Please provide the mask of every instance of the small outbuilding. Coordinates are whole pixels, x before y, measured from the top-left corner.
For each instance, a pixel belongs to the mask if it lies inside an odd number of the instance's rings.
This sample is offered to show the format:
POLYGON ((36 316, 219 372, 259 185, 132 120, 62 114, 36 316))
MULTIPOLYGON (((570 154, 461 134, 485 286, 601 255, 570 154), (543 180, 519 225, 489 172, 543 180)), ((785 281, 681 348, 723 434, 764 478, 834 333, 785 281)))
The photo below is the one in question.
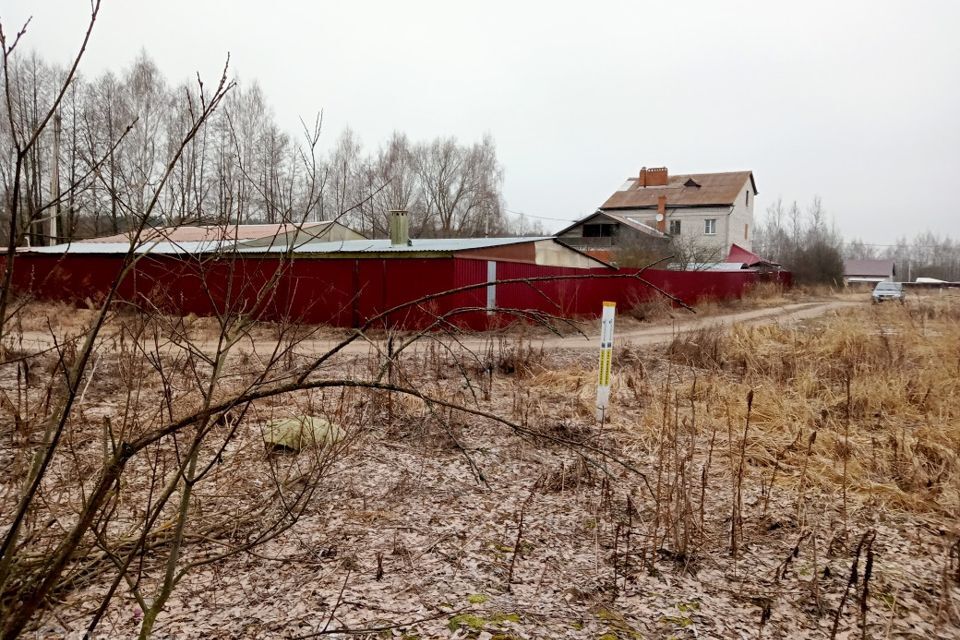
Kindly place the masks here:
POLYGON ((891 260, 865 259, 852 259, 844 261, 844 284, 849 286, 860 283, 873 284, 884 281, 893 281, 896 277, 895 261, 891 260))

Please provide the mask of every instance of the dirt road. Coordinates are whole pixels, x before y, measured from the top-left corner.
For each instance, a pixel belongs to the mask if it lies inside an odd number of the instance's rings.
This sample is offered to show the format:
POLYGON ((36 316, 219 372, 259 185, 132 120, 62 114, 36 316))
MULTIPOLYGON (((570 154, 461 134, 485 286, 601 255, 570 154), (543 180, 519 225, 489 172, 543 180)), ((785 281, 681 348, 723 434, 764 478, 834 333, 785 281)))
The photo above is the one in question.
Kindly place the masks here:
MULTIPOLYGON (((719 315, 699 316, 692 314, 669 323, 659 323, 646 327, 634 328, 618 332, 615 336, 615 343, 622 344, 629 342, 638 347, 666 343, 672 340, 676 335, 714 326, 729 327, 735 324, 760 324, 772 322, 791 322, 816 317, 835 310, 863 304, 862 301, 833 299, 791 304, 719 315)), ((594 324, 588 328, 586 337, 572 333, 566 336, 544 335, 530 339, 530 345, 535 348, 554 349, 587 350, 596 349, 599 338, 598 325, 594 324)), ((326 339, 303 341, 296 350, 302 353, 319 354, 334 347, 336 342, 326 339)), ((490 341, 490 334, 472 334, 458 338, 457 342, 465 348, 476 351, 485 347, 490 341)), ((371 346, 367 341, 356 341, 342 351, 349 354, 367 353, 371 346)), ((265 343, 261 341, 256 344, 257 351, 262 351, 273 346, 275 342, 265 343)))
MULTIPOLYGON (((790 322, 819 316, 832 311, 861 304, 862 301, 832 299, 791 304, 718 315, 698 316, 691 314, 668 323, 657 323, 647 327, 633 328, 616 332, 615 341, 619 344, 629 342, 637 346, 646 346, 670 342, 676 335, 714 326, 727 327, 737 324, 759 324, 773 322, 790 322)), ((587 336, 572 334, 565 336, 546 335, 530 339, 531 346, 538 348, 584 350, 597 348, 597 326, 589 327, 587 336)), ((54 348, 55 344, 49 333, 38 331, 24 331, 22 335, 9 337, 9 345, 19 350, 34 352, 54 348)), ((275 347, 276 341, 261 334, 256 338, 242 339, 235 348, 240 353, 267 353, 275 347)), ((297 346, 296 352, 310 354, 321 354, 335 346, 338 341, 328 335, 322 338, 302 340, 297 346)), ((460 337, 458 341, 465 349, 478 350, 489 343, 489 335, 473 334, 460 337)), ((344 354, 367 353, 371 346, 370 342, 358 340, 343 350, 344 354)), ((116 338, 110 330, 106 328, 99 341, 107 349, 115 346, 116 338)), ((217 349, 215 340, 202 340, 204 350, 212 353, 217 349)), ((173 345, 166 346, 173 351, 179 348, 173 345)), ((58 341, 62 341, 63 336, 58 336, 58 341)))
MULTIPOLYGON (((816 317, 835 310, 863 304, 862 302, 845 300, 833 300, 792 304, 719 315, 699 317, 692 314, 669 324, 661 324, 620 332, 614 336, 617 343, 629 342, 638 346, 651 345, 669 342, 677 335, 715 326, 728 327, 738 324, 753 325, 774 322, 791 322, 816 317)), ((552 337, 541 341, 546 348, 596 348, 597 336, 591 335, 586 339, 579 337, 564 338, 552 337)))

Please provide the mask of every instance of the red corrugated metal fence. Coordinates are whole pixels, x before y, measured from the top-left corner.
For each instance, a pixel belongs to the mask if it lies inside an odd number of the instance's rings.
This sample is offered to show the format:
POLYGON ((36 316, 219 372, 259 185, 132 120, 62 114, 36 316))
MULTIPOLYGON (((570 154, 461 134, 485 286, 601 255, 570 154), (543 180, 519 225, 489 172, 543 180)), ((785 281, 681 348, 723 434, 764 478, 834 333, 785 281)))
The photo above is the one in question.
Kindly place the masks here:
MULTIPOLYGON (((425 296, 438 294, 457 287, 477 286, 469 290, 439 297, 393 313, 376 325, 416 328, 444 319, 455 324, 479 329, 498 324, 514 317, 488 311, 488 261, 462 258, 301 258, 293 260, 245 256, 209 258, 162 256, 143 256, 125 277, 117 291, 118 299, 175 314, 213 315, 239 311, 267 321, 292 321, 357 327, 384 311, 425 296)), ((687 272, 648 270, 636 279, 637 270, 577 269, 497 261, 496 280, 547 278, 556 279, 495 285, 496 308, 530 310, 566 317, 599 315, 603 300, 614 300, 623 309, 658 294, 647 282, 690 304, 705 298, 740 298, 750 286, 770 277, 789 286, 789 274, 760 274, 756 272, 687 272)), ((57 255, 25 254, 15 259, 14 291, 39 298, 94 305, 102 301, 123 265, 120 257, 76 254, 57 255)))

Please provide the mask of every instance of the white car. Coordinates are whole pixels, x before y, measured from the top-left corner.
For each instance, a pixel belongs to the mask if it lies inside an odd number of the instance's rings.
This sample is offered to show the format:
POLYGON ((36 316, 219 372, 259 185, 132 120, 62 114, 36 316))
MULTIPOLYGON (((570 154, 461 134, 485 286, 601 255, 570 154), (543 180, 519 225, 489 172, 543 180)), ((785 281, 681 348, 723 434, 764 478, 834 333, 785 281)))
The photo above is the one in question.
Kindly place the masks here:
POLYGON ((903 288, 903 284, 899 282, 885 281, 878 283, 872 293, 872 299, 875 304, 886 300, 896 300, 903 303, 905 298, 903 288))

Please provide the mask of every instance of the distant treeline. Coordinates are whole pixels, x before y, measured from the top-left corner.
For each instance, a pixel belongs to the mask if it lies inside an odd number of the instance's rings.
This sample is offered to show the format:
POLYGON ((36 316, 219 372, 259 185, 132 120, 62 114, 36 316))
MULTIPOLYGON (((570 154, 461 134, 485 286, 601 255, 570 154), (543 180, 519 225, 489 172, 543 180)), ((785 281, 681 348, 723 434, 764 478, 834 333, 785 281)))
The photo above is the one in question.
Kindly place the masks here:
POLYGON ((960 243, 948 237, 942 238, 928 232, 917 235, 911 242, 902 237, 892 246, 881 247, 867 244, 858 239, 846 243, 825 211, 819 196, 804 210, 795 202, 786 207, 781 199, 768 207, 765 215, 759 222, 754 243, 755 251, 782 264, 793 272, 798 282, 830 284, 839 284, 843 278, 843 259, 893 259, 896 263, 898 280, 916 279, 919 275, 960 282, 960 243))
POLYGON ((795 201, 787 208, 780 199, 768 208, 765 217, 757 223, 753 247, 755 252, 764 257, 776 261, 793 272, 795 282, 803 284, 830 284, 839 286, 843 279, 842 239, 835 227, 830 221, 819 197, 816 197, 805 212, 795 201))
MULTIPOLYGON (((399 131, 377 149, 365 152, 357 136, 347 129, 325 150, 319 120, 309 121, 296 136, 281 129, 257 82, 236 85, 216 113, 184 150, 154 209, 150 224, 245 223, 335 219, 373 237, 386 235, 388 209, 408 209, 414 235, 495 235, 524 230, 510 228, 501 197, 503 171, 491 136, 466 145, 449 136, 416 143, 399 131)), ((196 81, 170 85, 145 52, 119 75, 109 72, 94 78, 77 77, 68 87, 55 119, 42 130, 40 141, 25 156, 20 177, 15 176, 11 125, 23 140, 35 131, 67 76, 66 69, 47 63, 37 54, 18 52, 9 69, 10 100, 0 100, 0 186, 8 199, 18 178, 25 206, 23 221, 24 242, 46 243, 50 216, 57 216, 57 238, 62 241, 122 231, 134 226, 197 110, 196 81)), ((8 237, 8 212, 3 210, 2 239, 8 237)), ((207 87, 216 87, 215 79, 207 78, 207 87)))
POLYGON ((910 242, 904 237, 899 238, 894 245, 882 247, 865 244, 862 240, 856 239, 843 245, 846 258, 861 259, 892 259, 896 262, 897 279, 903 281, 914 280, 918 277, 928 277, 955 282, 960 280, 960 241, 947 237, 940 237, 928 231, 915 236, 910 242))

